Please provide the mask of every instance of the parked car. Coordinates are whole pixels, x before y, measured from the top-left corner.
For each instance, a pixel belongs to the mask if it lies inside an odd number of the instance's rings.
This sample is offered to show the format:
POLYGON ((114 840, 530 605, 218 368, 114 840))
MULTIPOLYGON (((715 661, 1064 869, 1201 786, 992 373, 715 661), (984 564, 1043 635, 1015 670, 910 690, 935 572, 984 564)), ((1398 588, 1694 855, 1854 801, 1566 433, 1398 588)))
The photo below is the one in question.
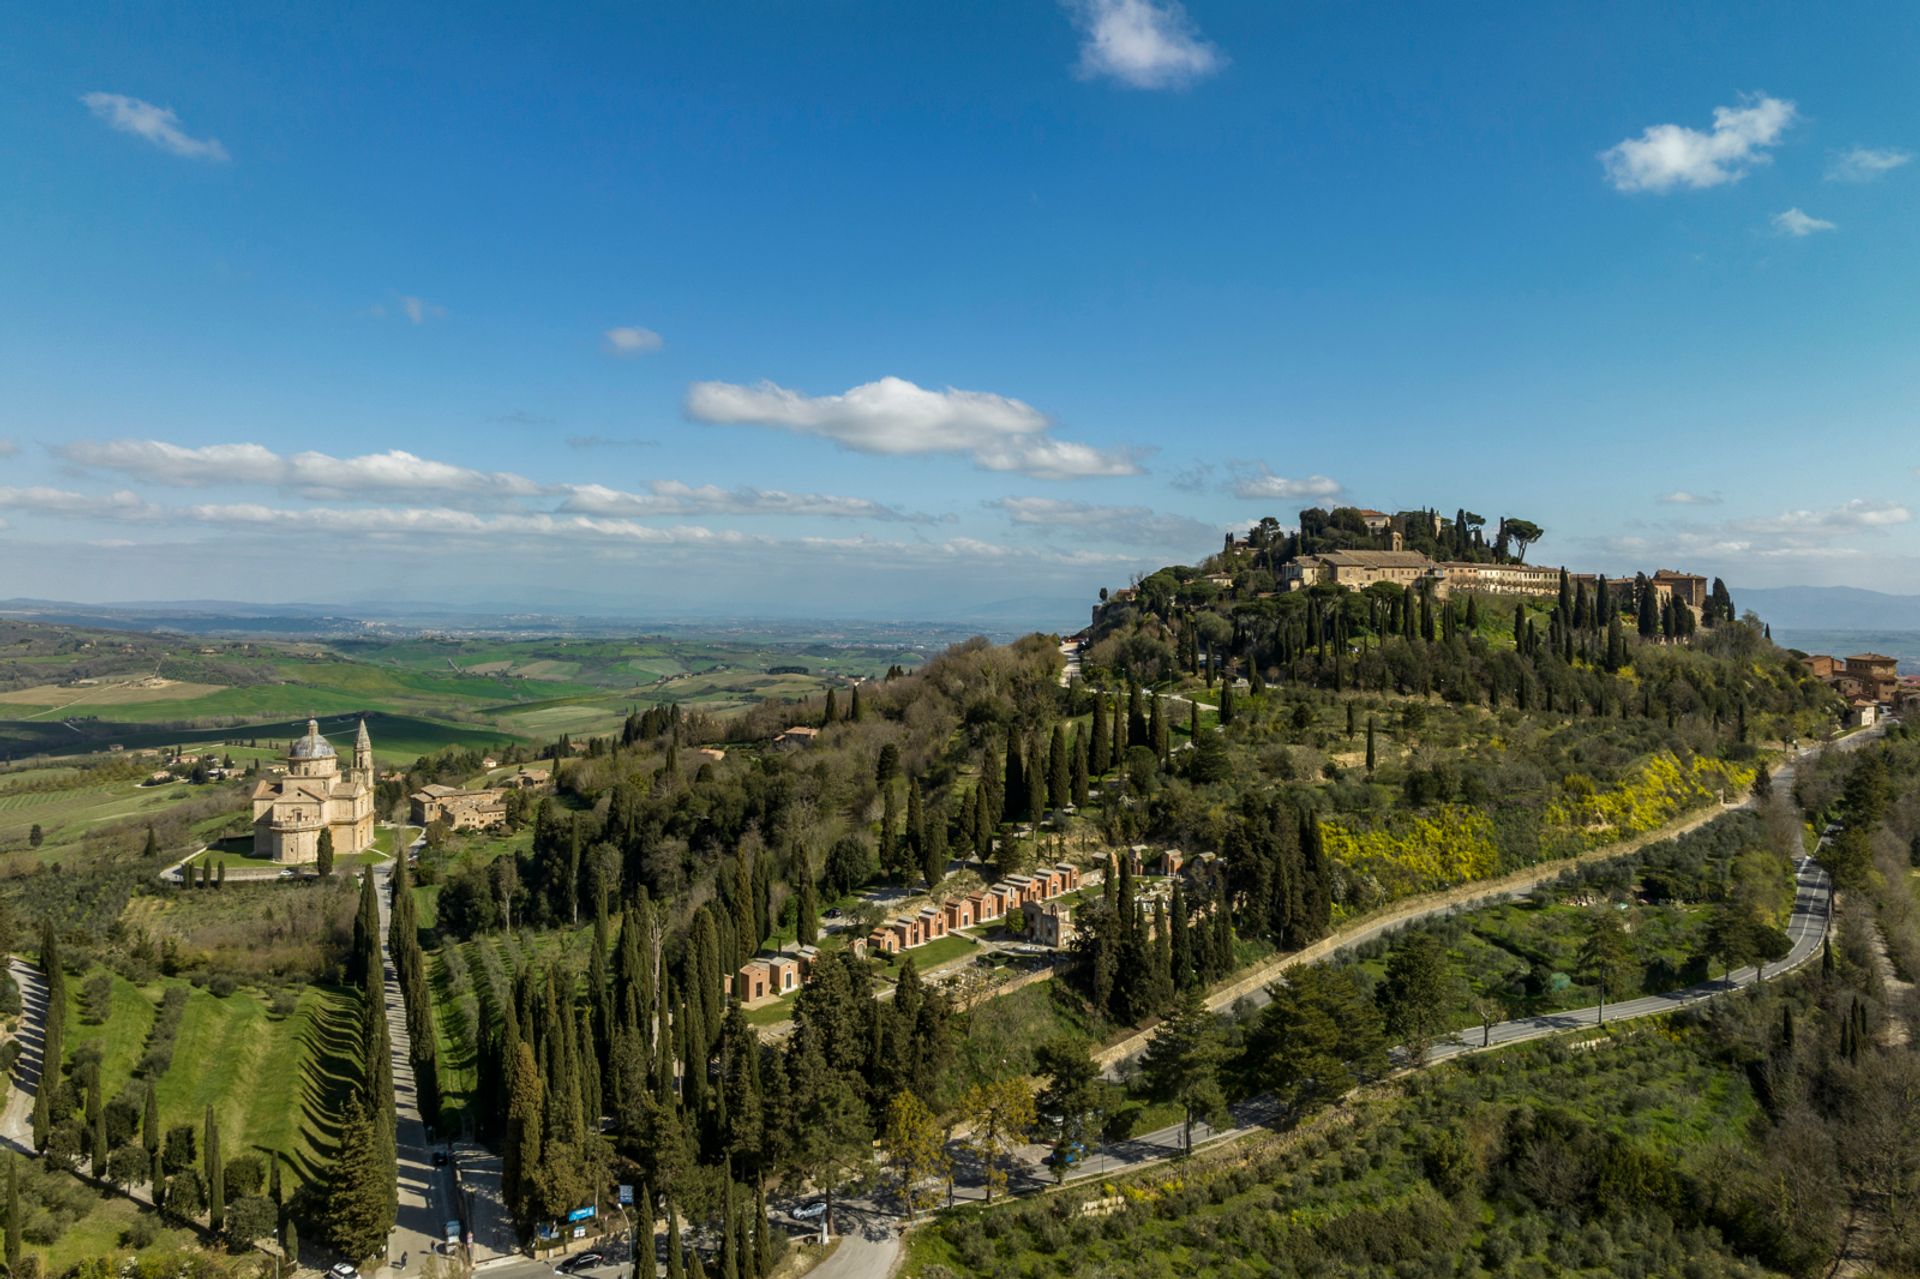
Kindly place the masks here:
POLYGON ((825 1200, 805 1204, 792 1210, 790 1215, 797 1220, 814 1220, 824 1215, 826 1208, 825 1200))
POLYGON ((327 1272, 328 1279, 361 1279, 361 1273, 352 1265, 345 1262, 333 1263, 327 1272))
POLYGON ((1075 1140, 1058 1144, 1046 1158, 1045 1163, 1050 1167, 1070 1168, 1083 1161, 1087 1152, 1083 1142, 1075 1140))
POLYGON ((589 1251, 567 1259, 556 1267, 557 1272, 565 1274, 575 1274, 590 1268, 607 1264, 607 1258, 603 1253, 589 1251))

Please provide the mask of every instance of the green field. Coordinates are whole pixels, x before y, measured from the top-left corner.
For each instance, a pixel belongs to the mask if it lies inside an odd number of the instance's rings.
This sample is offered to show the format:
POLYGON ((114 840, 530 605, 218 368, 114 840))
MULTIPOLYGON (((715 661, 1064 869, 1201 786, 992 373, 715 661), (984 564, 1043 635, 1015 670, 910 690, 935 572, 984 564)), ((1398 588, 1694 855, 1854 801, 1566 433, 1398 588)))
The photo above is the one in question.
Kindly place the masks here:
POLYGON ((330 645, 306 643, 179 644, 168 650, 166 637, 142 637, 139 646, 127 645, 123 673, 63 683, 64 669, 98 671, 100 643, 74 646, 69 654, 29 654, 11 659, 0 695, 0 752, 33 752, 117 742, 130 747, 241 738, 283 740, 297 734, 308 716, 320 716, 325 732, 351 731, 353 718, 372 711, 375 751, 383 761, 401 763, 448 744, 475 745, 611 732, 635 706, 668 701, 720 712, 771 698, 801 698, 818 693, 832 681, 920 663, 925 653, 913 646, 795 640, 609 639, 340 641, 330 645), (143 682, 156 673, 168 683, 158 687, 143 682))
POLYGON ((83 777, 67 779, 85 783, 57 791, 26 789, 24 779, 39 776, 35 773, 0 778, 0 848, 25 847, 33 825, 41 826, 46 840, 38 851, 42 860, 53 861, 64 844, 100 824, 144 816, 158 817, 187 799, 208 793, 208 788, 183 784, 143 787, 134 779, 121 777, 91 781, 83 777))

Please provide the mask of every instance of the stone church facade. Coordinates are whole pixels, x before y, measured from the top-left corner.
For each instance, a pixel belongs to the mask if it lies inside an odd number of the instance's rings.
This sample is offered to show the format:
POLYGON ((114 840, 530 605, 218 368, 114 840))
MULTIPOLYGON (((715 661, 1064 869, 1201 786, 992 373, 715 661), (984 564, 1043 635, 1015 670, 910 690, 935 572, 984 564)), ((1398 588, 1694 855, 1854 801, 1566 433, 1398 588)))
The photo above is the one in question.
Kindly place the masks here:
POLYGON ((318 858, 321 831, 331 831, 334 855, 359 852, 373 845, 375 776, 370 738, 364 720, 359 726, 352 763, 344 777, 336 750, 318 731, 317 722, 309 720, 307 734, 289 747, 284 776, 259 782, 253 793, 254 855, 285 863, 314 863, 318 858))

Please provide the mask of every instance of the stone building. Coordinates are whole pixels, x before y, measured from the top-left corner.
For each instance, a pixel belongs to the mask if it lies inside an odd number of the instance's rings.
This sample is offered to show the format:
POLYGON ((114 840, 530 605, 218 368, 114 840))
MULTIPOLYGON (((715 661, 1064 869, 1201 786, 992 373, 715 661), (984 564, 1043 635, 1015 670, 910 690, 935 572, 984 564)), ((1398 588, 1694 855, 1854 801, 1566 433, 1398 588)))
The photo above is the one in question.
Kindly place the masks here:
POLYGON ((1291 590, 1317 585, 1335 585, 1350 589, 1361 589, 1379 582, 1387 582, 1404 587, 1437 578, 1438 565, 1418 551, 1372 551, 1355 550, 1327 552, 1299 557, 1281 567, 1284 588, 1291 590))
POLYGON ((483 829, 504 823, 506 819, 506 792, 497 789, 472 790, 431 783, 410 795, 410 819, 414 825, 426 826, 437 820, 445 820, 454 830, 483 829))
POLYGON ((374 844, 374 763, 366 722, 360 722, 351 767, 343 777, 336 750, 318 731, 317 722, 310 719, 306 735, 292 743, 285 758, 284 774, 258 782, 252 794, 254 855, 285 863, 314 863, 318 858, 321 832, 330 832, 335 855, 361 852, 374 844))

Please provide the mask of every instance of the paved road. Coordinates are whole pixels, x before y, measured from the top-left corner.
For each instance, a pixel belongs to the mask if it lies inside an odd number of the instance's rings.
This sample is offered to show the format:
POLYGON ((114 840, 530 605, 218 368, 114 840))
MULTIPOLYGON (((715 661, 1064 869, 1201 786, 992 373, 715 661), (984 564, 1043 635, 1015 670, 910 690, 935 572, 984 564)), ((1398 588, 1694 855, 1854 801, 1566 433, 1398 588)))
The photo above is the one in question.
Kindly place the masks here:
POLYGON ((373 1270, 374 1277, 416 1272, 436 1247, 443 1247, 443 1224, 458 1217, 448 1170, 433 1167, 433 1149, 420 1113, 403 998, 387 939, 391 916, 390 887, 391 861, 375 868, 382 946, 385 1002, 391 1045, 391 1071, 395 1089, 398 1202, 397 1224, 389 1240, 389 1266, 373 1270), (406 1273, 392 1267, 403 1255, 407 1258, 406 1273))
MULTIPOLYGON (((1604 1021, 1610 1023, 1675 1011, 1710 999, 1728 991, 1753 985, 1764 975, 1752 965, 1734 970, 1729 976, 1677 990, 1617 1003, 1501 1022, 1485 1029, 1476 1025, 1458 1032, 1430 1049, 1429 1062, 1436 1062, 1491 1046, 1496 1047, 1572 1030, 1591 1027, 1604 1021)), ((1825 871, 1808 856, 1796 861, 1796 901, 1786 930, 1793 947, 1786 959, 1766 967, 1765 975, 1779 975, 1799 967, 1819 953, 1831 917, 1831 883, 1825 871)))
POLYGON ((22 1054, 14 1070, 4 1109, 0 1114, 0 1142, 22 1153, 33 1154, 31 1117, 42 1067, 48 992, 44 979, 38 968, 17 957, 9 960, 10 970, 21 991, 23 1014, 15 1037, 22 1045, 22 1054))

